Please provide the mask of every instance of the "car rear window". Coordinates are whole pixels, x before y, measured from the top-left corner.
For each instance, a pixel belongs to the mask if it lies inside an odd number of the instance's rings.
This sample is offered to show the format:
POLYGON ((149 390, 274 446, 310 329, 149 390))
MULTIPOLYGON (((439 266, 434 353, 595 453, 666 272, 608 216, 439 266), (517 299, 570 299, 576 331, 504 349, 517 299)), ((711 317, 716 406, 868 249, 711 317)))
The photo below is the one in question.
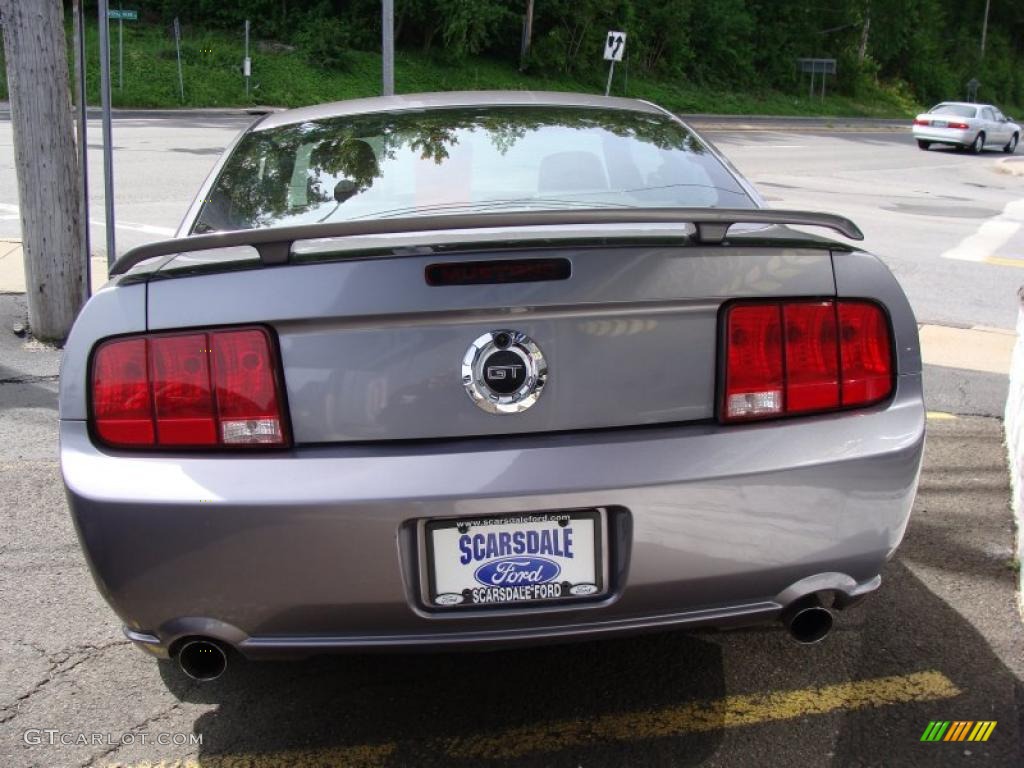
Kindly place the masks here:
POLYGON ((552 107, 496 107, 423 110, 335 117, 250 132, 240 141, 225 164, 200 210, 193 233, 399 216, 514 210, 619 207, 757 207, 752 199, 710 150, 682 125, 664 115, 618 110, 552 107))
POLYGON ((938 105, 931 110, 931 114, 949 115, 967 118, 972 118, 976 116, 977 112, 976 108, 964 105, 950 105, 938 105))

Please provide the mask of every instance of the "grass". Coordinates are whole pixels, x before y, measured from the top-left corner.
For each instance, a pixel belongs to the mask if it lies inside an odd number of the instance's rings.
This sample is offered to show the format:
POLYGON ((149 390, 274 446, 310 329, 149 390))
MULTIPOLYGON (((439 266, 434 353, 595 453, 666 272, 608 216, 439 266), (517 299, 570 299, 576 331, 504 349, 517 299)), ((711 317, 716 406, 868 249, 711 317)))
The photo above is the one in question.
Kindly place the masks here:
MULTIPOLYGON (((188 107, 296 106, 379 94, 381 57, 373 52, 349 51, 345 70, 331 70, 313 65, 297 50, 266 50, 252 46, 252 91, 246 96, 241 69, 243 48, 241 36, 184 27, 182 46, 184 96, 180 93, 174 39, 168 28, 131 22, 124 24, 124 85, 118 86, 118 25, 111 25, 112 98, 115 107, 171 108, 188 107)), ((728 91, 684 82, 651 80, 628 75, 620 65, 611 93, 651 100, 677 112, 699 113, 889 117, 905 117, 916 112, 920 105, 896 88, 877 87, 861 98, 829 94, 825 99, 809 98, 806 92, 788 94, 775 91, 728 91)), ((396 53, 396 90, 407 93, 438 90, 479 89, 524 89, 602 92, 607 71, 603 63, 595 60, 593 72, 578 78, 519 73, 512 64, 478 57, 457 63, 406 51, 396 53)), ((87 29, 88 103, 99 104, 99 59, 98 28, 87 29)), ((5 77, 0 86, 0 99, 7 98, 5 77)))

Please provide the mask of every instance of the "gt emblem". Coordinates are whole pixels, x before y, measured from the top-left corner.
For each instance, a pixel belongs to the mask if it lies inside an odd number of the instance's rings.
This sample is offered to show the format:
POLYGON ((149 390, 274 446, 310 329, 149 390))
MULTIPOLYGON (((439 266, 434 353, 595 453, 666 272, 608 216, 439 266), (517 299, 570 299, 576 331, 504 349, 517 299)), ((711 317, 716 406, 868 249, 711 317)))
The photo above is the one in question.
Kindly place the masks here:
POLYGON ((469 397, 481 409, 493 414, 512 414, 521 412, 532 406, 540 396, 547 379, 547 365, 539 346, 523 333, 512 330, 499 330, 487 333, 475 340, 464 356, 462 364, 462 381, 469 397))
POLYGON ((523 366, 517 365, 508 365, 506 366, 488 366, 486 369, 486 378, 489 380, 504 380, 507 376, 516 377, 516 372, 523 369, 523 366))

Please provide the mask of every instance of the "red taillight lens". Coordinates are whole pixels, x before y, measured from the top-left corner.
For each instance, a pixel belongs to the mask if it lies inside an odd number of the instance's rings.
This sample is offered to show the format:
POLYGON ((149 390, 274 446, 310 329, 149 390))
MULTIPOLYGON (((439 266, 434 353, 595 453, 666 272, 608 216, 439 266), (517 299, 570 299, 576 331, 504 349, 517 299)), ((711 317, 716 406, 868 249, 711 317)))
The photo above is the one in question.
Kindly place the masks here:
POLYGON ((950 128, 964 130, 968 129, 969 125, 965 123, 961 122, 949 122, 946 127, 950 128))
POLYGON ((813 303, 796 303, 784 305, 786 364, 786 412, 793 413, 820 410, 837 407, 840 401, 836 336, 836 317, 833 302, 817 302, 813 303))
POLYGON ((778 304, 766 305, 737 305, 729 311, 727 337, 726 413, 733 417, 755 418, 783 413, 783 355, 781 309, 778 304))
POLYGON ((210 384, 207 335, 201 333, 182 336, 153 337, 149 343, 157 438, 156 442, 161 445, 215 445, 217 441, 214 408, 210 384))
POLYGON ((262 329, 212 333, 216 388, 221 430, 220 438, 226 444, 278 444, 284 441, 273 365, 266 334, 262 329))
POLYGON ((914 119, 913 124, 920 126, 926 126, 930 125, 930 121, 927 119, 914 119))
POLYGON ((874 403, 886 398, 892 392, 893 380, 892 357, 888 320, 879 305, 864 301, 804 301, 793 301, 735 304, 726 311, 724 398, 721 415, 726 422, 815 412, 874 403))
POLYGON ((95 433, 102 442, 119 447, 206 447, 252 445, 283 445, 287 443, 282 414, 277 365, 268 331, 260 327, 179 334, 156 334, 110 340, 101 344, 94 355, 92 370, 92 408, 95 433))
POLYGON ((92 398, 94 425, 98 436, 105 442, 122 445, 148 445, 153 443, 155 435, 148 370, 147 342, 143 337, 105 342, 99 347, 93 360, 92 377, 92 398))
POLYGON ((887 320, 878 306, 868 302, 839 301, 838 307, 842 379, 842 404, 848 406, 878 401, 888 396, 892 387, 892 373, 891 350, 887 320))

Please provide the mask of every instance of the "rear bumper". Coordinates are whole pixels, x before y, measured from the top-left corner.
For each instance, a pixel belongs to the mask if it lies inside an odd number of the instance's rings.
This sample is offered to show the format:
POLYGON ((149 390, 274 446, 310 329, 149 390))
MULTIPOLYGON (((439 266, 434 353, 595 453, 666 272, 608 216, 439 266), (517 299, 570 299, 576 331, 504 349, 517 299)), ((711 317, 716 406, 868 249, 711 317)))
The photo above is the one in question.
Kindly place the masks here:
POLYGON ((914 126, 913 135, 915 139, 940 143, 968 146, 973 142, 977 135, 977 131, 946 128, 939 128, 931 126, 914 126))
POLYGON ((925 421, 920 376, 900 376, 894 401, 864 412, 728 428, 708 423, 632 430, 394 445, 309 447, 260 457, 130 456, 103 452, 90 442, 84 421, 61 421, 61 461, 71 512, 97 584, 135 642, 162 656, 178 638, 199 634, 220 639, 252 657, 346 649, 484 647, 606 635, 668 627, 754 623, 776 617, 787 603, 813 590, 836 591, 842 601, 856 599, 877 586, 879 570, 901 540, 914 497, 923 449, 925 421), (438 613, 423 604, 419 587, 424 566, 418 554, 417 523, 423 519, 600 506, 609 510, 611 594, 598 601, 559 606, 438 613))

